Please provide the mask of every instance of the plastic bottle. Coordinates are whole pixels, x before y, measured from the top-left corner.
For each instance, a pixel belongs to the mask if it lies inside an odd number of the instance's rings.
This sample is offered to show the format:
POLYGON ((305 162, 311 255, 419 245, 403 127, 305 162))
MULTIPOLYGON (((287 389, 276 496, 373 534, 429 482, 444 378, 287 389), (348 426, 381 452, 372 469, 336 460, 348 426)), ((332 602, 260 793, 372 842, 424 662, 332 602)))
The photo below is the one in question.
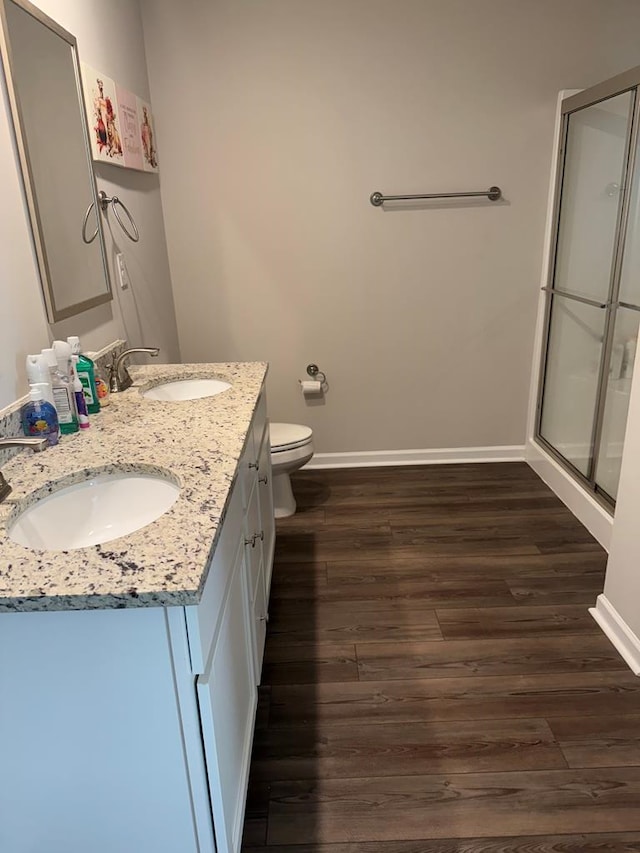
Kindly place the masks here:
POLYGON ((26 437, 44 437, 50 446, 58 445, 59 435, 59 426, 57 414, 55 407, 43 397, 43 383, 36 383, 30 386, 29 401, 21 407, 21 416, 22 428, 26 437))
POLYGON ((67 342, 55 341, 53 348, 58 366, 52 374, 53 390, 61 434, 69 434, 77 432, 79 428, 77 410, 72 382, 71 348, 67 342))
POLYGON ((109 386, 104 377, 104 375, 96 360, 96 353, 87 353, 86 357, 91 359, 94 365, 94 376, 97 394, 101 410, 110 404, 110 391, 109 386))
POLYGON ((87 356, 81 353, 81 348, 80 339, 76 336, 69 336, 66 341, 71 347, 73 356, 77 356, 77 360, 74 364, 75 370, 82 385, 88 413, 95 414, 100 411, 100 402, 96 385, 95 366, 93 360, 87 356))
POLYGON ((49 373, 49 381, 52 388, 55 387, 57 379, 58 365, 55 352, 53 348, 46 348, 41 350, 41 355, 47 365, 49 373))
POLYGON ((41 354, 28 355, 26 359, 26 369, 29 385, 39 384, 45 387, 40 389, 43 391, 43 399, 55 407, 55 403, 50 373, 47 359, 41 354))
POLYGON ((57 370, 57 361, 54 349, 52 348, 46 348, 41 350, 41 356, 45 361, 48 367, 50 377, 50 381, 52 381, 52 376, 57 370))
POLYGON ((88 413, 88 409, 83 385, 78 375, 77 368, 77 362, 78 356, 72 355, 72 375, 71 380, 73 388, 78 418, 78 423, 79 429, 89 429, 90 423, 88 413))
POLYGON ((96 367, 95 377, 96 389, 101 408, 108 406, 110 402, 110 390, 108 385, 96 367))

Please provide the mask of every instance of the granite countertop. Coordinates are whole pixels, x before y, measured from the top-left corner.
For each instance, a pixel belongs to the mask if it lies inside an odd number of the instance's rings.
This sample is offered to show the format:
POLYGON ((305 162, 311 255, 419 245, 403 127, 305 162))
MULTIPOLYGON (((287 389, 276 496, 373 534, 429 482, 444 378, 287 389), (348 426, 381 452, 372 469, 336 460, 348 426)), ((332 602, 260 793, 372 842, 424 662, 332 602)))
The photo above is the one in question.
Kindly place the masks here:
POLYGON ((111 395, 110 405, 91 417, 91 429, 61 438, 59 445, 37 454, 25 450, 1 468, 13 491, 0 508, 0 612, 190 605, 198 603, 209 565, 209 558, 217 538, 255 407, 267 370, 267 363, 237 363, 131 366, 134 385, 126 391, 111 395), (34 500, 28 496, 85 479, 114 468, 145 473, 160 472, 178 482, 182 490, 172 508, 151 524, 127 536, 87 548, 63 551, 42 551, 24 547, 9 540, 6 524, 34 500), (233 386, 217 396, 184 402, 163 402, 142 398, 141 391, 166 380, 209 377, 226 380, 233 386))

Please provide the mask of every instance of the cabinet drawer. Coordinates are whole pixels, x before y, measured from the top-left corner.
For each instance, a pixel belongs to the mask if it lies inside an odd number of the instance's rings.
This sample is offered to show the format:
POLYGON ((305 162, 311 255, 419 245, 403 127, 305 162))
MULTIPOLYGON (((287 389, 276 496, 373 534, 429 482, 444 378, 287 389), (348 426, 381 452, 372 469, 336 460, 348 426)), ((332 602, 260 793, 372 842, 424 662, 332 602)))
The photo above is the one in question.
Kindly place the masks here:
POLYGON ((262 532, 262 549, 263 557, 265 594, 268 601, 269 595, 275 544, 275 523, 273 503, 271 459, 270 452, 269 430, 267 422, 264 431, 259 455, 258 496, 258 501, 260 513, 260 525, 262 532))
POLYGON ((244 512, 240 484, 236 483, 233 489, 213 556, 210 565, 200 604, 185 608, 192 668, 195 674, 203 673, 217 632, 226 593, 237 552, 243 538, 243 528, 244 512))
POLYGON ((257 479, 256 475, 259 465, 258 457, 253 447, 252 434, 250 432, 246 446, 238 467, 238 482, 241 489, 242 499, 242 507, 246 510, 249 505, 251 498, 257 479))
POLYGON ((267 410, 266 393, 264 387, 259 398, 253 418, 251 427, 254 458, 258 460, 263 435, 266 424, 267 416, 267 410))
POLYGON ((245 509, 249 506, 253 489, 255 485, 260 467, 260 452, 262 438, 266 424, 266 397, 263 389, 260 396, 250 427, 243 455, 239 467, 239 478, 242 484, 244 504, 245 509))

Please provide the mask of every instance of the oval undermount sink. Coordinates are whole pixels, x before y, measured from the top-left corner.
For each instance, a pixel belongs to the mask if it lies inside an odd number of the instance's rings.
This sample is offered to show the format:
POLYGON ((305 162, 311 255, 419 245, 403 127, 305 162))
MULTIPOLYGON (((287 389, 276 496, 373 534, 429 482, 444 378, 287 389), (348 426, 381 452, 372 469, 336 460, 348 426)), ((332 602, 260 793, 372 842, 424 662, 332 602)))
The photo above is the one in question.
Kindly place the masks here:
POLYGON ((199 399, 214 396, 223 392, 232 387, 229 383, 221 380, 209 378, 193 378, 166 382, 150 388, 142 392, 144 398, 161 401, 185 401, 199 399))
POLYGON ((9 538, 23 546, 41 550, 73 550, 107 542, 129 534, 146 526, 168 511, 177 499, 180 489, 175 483, 158 475, 117 472, 100 473, 90 479, 65 487, 44 496, 23 511, 8 527, 9 538))

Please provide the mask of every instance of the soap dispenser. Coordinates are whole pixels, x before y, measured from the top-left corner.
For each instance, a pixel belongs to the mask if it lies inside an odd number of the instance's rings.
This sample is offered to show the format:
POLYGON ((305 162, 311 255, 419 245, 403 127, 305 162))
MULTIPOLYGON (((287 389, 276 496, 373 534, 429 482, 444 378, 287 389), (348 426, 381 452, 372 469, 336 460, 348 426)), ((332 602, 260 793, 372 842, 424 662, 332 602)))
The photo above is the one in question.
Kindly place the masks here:
POLYGON ((30 386, 29 401, 22 406, 20 413, 23 432, 26 437, 34 437, 45 438, 50 446, 58 444, 59 434, 59 426, 56 408, 44 398, 44 383, 35 383, 30 386))
POLYGON ((55 406, 55 402, 48 362, 44 353, 27 355, 26 360, 26 370, 27 376, 30 386, 37 384, 42 385, 43 398, 52 405, 55 406))

